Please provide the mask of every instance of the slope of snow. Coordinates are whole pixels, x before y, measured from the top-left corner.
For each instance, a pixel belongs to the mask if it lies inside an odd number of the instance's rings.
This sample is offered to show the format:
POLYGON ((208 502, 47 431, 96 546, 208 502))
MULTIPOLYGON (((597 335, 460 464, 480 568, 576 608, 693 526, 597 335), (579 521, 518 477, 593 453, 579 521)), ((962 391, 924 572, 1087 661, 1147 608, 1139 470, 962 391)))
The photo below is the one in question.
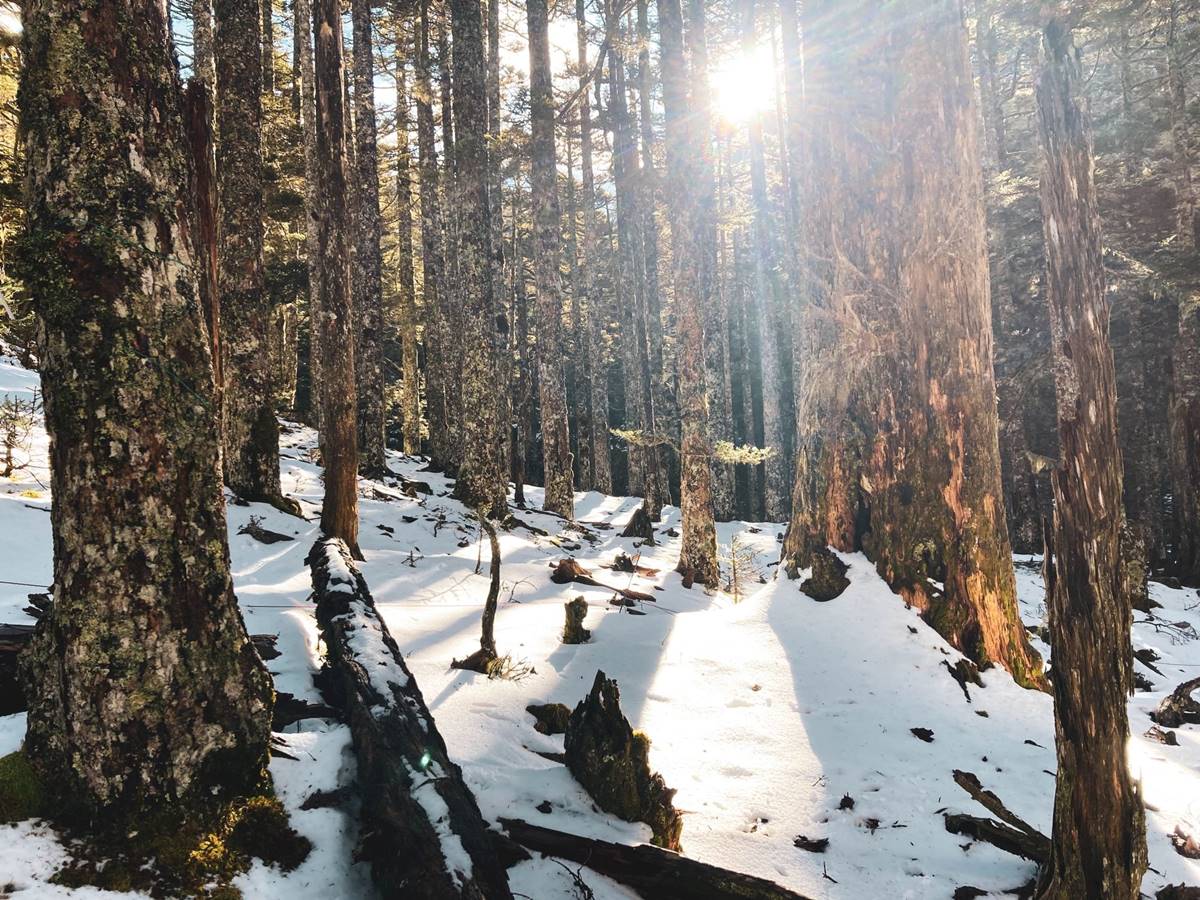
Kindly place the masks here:
MULTIPOLYGON (((535 731, 525 705, 552 701, 574 706, 590 687, 597 668, 617 679, 624 710, 652 738, 651 762, 678 791, 686 854, 776 880, 811 898, 947 898, 962 884, 1000 893, 1028 881, 1033 865, 945 831, 942 810, 985 814, 956 786, 954 768, 974 773, 1021 817, 1048 832, 1053 802, 1055 758, 1050 696, 1018 689, 999 669, 984 673, 985 688, 971 686, 969 701, 946 667, 960 657, 881 581, 862 555, 846 555, 851 586, 840 598, 822 605, 775 572, 780 525, 727 523, 717 531, 725 549, 736 539, 755 553, 753 577, 738 603, 728 594, 684 589, 673 571, 679 510, 668 507, 659 529, 661 545, 641 548, 618 535, 639 501, 582 492, 575 497, 578 527, 536 510, 542 493, 526 490, 532 508, 515 514, 547 536, 520 527, 499 534, 503 565, 496 640, 501 653, 533 670, 520 680, 492 680, 448 665, 476 649, 490 555, 472 515, 448 497, 451 482, 421 470, 422 461, 392 454, 392 469, 414 480, 427 482, 433 495, 405 496, 400 483, 360 481, 361 571, 485 817, 513 817, 618 842, 649 838, 649 828, 600 814, 564 768, 532 751, 562 751, 562 740, 535 731), (608 604, 611 591, 549 582, 550 565, 573 554, 602 581, 650 592, 656 599, 631 614, 608 604), (591 606, 585 624, 594 633, 589 645, 562 646, 563 602, 582 594, 591 606), (651 577, 619 573, 603 568, 621 550, 658 572, 651 577), (794 838, 829 838, 828 852, 815 854, 794 847, 794 838), (930 744, 915 737, 912 728, 933 732, 930 744), (846 794, 854 809, 838 809, 846 794)), ((317 537, 321 471, 312 462, 312 431, 287 423, 281 439, 283 489, 302 503, 308 522, 260 505, 228 505, 234 580, 249 631, 278 634, 279 658, 268 662, 279 690, 318 699, 310 678, 320 663, 305 557, 317 537), (238 532, 251 518, 296 540, 266 545, 238 532)), ((1195 592, 1151 585, 1162 610, 1135 616, 1134 645, 1157 651, 1159 674, 1138 665, 1155 690, 1131 698, 1131 763, 1140 772, 1147 801, 1150 865, 1144 888, 1151 895, 1165 883, 1200 884, 1200 863, 1176 855, 1168 837, 1177 826, 1200 833, 1200 728, 1178 729, 1179 747, 1163 746, 1142 736, 1151 725, 1147 713, 1174 686, 1200 669, 1200 641, 1188 641, 1169 622, 1200 627, 1200 601, 1195 592)), ((353 807, 300 811, 308 794, 353 782, 355 766, 347 728, 318 720, 299 723, 283 737, 294 760, 275 758, 271 771, 297 828, 315 842, 311 859, 288 876, 258 864, 238 881, 248 898, 370 897, 369 872, 351 858, 357 837, 353 807)), ((33 464, 0 487, 0 578, 43 587, 0 584, 0 622, 23 622, 27 592, 44 588, 52 576, 44 434, 32 440, 33 464)), ((0 837, 0 888, 12 882, 20 898, 100 895, 48 886, 45 881, 65 856, 45 825, 24 822, 0 837)), ((573 897, 570 871, 539 857, 509 871, 514 890, 537 900, 573 897)), ((1022 615, 1036 625, 1045 613, 1037 561, 1017 560, 1022 615)), ((37 379, 9 361, 0 361, 0 391, 31 392, 37 379)), ((19 747, 25 717, 0 717, 0 754, 19 747)), ((636 895, 584 868, 583 876, 599 898, 628 898, 636 895)))

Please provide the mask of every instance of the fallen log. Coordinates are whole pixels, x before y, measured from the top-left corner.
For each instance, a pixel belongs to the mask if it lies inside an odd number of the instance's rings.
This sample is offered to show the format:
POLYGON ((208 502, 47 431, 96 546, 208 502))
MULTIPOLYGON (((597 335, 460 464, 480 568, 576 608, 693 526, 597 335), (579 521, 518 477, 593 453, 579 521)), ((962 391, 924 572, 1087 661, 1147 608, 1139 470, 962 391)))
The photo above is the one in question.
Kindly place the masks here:
POLYGON ((1048 861, 1050 853, 1050 841, 1041 835, 1033 835, 989 818, 958 814, 945 813, 944 818, 945 827, 948 832, 969 837, 975 840, 991 844, 999 849, 1034 862, 1040 866, 1048 861))
POLYGON ((996 795, 983 787, 977 776, 972 773, 959 770, 953 770, 953 777, 956 783, 981 805, 998 818, 1010 826, 1026 833, 1048 841, 1039 831, 1018 816, 1007 809, 996 795))
POLYGON ((512 839, 530 850, 573 861, 629 887, 647 900, 808 900, 804 896, 791 891, 774 882, 700 862, 652 845, 623 845, 575 835, 533 825, 521 820, 500 818, 500 824, 512 839))
POLYGON ((332 705, 342 708, 349 723, 358 764, 363 840, 359 856, 370 862, 373 881, 382 897, 418 900, 513 900, 496 843, 457 765, 452 762, 421 693, 345 545, 338 539, 321 539, 309 554, 318 622, 328 654, 325 677, 320 680, 332 705))
POLYGON ((1200 703, 1192 698, 1192 693, 1200 689, 1200 678, 1195 678, 1181 684, 1167 697, 1163 699, 1156 710, 1151 715, 1152 720, 1162 727, 1177 728, 1185 724, 1200 724, 1200 703))
POLYGON ((635 590, 608 585, 592 577, 591 572, 580 565, 577 560, 571 557, 560 559, 554 566, 554 570, 551 576, 551 581, 557 584, 577 583, 609 590, 621 596, 627 600, 646 602, 656 602, 654 597, 649 594, 635 590))

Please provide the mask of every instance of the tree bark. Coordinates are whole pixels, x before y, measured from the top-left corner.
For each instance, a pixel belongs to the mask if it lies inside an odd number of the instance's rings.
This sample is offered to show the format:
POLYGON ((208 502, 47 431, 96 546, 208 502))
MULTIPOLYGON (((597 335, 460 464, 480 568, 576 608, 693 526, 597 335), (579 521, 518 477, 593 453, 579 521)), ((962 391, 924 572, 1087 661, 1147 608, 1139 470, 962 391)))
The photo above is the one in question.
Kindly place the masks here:
MULTIPOLYGON (((658 0, 666 139, 667 191, 671 230, 679 378, 679 401, 682 435, 680 454, 681 481, 682 543, 677 568, 687 582, 696 581, 715 588, 719 581, 712 492, 712 450, 708 439, 703 322, 706 309, 715 302, 715 223, 714 218, 715 190, 708 134, 707 92, 701 86, 708 73, 689 69, 685 61, 683 20, 679 0, 658 0)), ((703 5, 695 3, 690 6, 689 38, 703 32, 703 5)))
POLYGON ((430 0, 419 0, 418 36, 415 58, 415 96, 417 112, 423 275, 423 298, 426 359, 426 403, 429 428, 429 451, 431 468, 445 471, 450 461, 446 358, 445 337, 448 332, 444 321, 443 301, 446 291, 444 232, 432 100, 432 85, 430 55, 430 0))
POLYGON ((293 0, 297 7, 296 20, 298 31, 294 37, 299 58, 301 86, 301 126, 303 143, 305 176, 304 186, 306 222, 305 239, 306 263, 308 279, 309 321, 309 406, 310 421, 322 434, 321 419, 320 385, 323 381, 320 363, 321 356, 319 335, 320 307, 320 247, 318 238, 319 202, 317 185, 319 176, 316 143, 316 96, 313 42, 313 13, 312 0, 293 0))
POLYGON ((805 319, 799 328, 811 337, 804 364, 793 516, 783 550, 790 563, 804 568, 818 547, 865 551, 886 581, 938 631, 977 663, 999 663, 1025 686, 1041 683, 1040 666, 1018 617, 1011 554, 1001 499, 986 248, 974 101, 961 0, 923 0, 915 5, 878 11, 872 3, 805 4, 806 71, 812 164, 805 207, 814 211, 814 238, 805 267, 805 319), (833 24, 861 19, 873 27, 842 35, 833 24))
POLYGON ((495 334, 491 272, 491 213, 488 194, 486 71, 479 0, 449 0, 453 33, 454 207, 457 226, 458 293, 461 311, 460 337, 462 365, 460 414, 462 423, 461 462, 453 496, 473 508, 481 508, 488 517, 501 518, 507 514, 506 483, 499 466, 501 444, 494 396, 496 371, 494 346, 495 334))
POLYGON ((1173 148, 1176 170, 1176 236, 1184 253, 1194 253, 1197 248, 1197 233, 1200 222, 1197 217, 1197 197, 1192 175, 1192 144, 1188 121, 1188 88, 1186 78, 1186 59, 1181 32, 1179 3, 1175 0, 1168 0, 1168 25, 1166 37, 1167 57, 1167 83, 1173 148))
POLYGON ((196 76, 188 81, 184 105, 185 127, 191 159, 195 213, 194 251, 198 262, 198 290, 207 328, 210 352, 214 369, 214 388, 217 406, 220 411, 223 379, 220 367, 220 314, 216 167, 213 132, 213 110, 211 86, 196 76))
POLYGON ((321 520, 322 532, 328 537, 341 539, 358 556, 357 470, 358 466, 354 331, 350 278, 348 190, 344 101, 343 37, 339 0, 317 0, 314 6, 316 115, 318 280, 319 308, 316 336, 321 362, 320 398, 325 489, 321 520))
POLYGON ((1115 372, 1108 336, 1108 311, 1089 122, 1081 97, 1079 60, 1065 19, 1053 17, 1044 28, 1042 67, 1037 86, 1038 118, 1043 160, 1041 188, 1061 463, 1052 476, 1056 512, 1047 552, 1046 580, 1049 597, 1058 768, 1050 863, 1042 871, 1037 895, 1055 900, 1080 897, 1137 898, 1147 863, 1143 801, 1126 763, 1128 737, 1127 698, 1132 691, 1131 605, 1121 586, 1120 532, 1123 519, 1121 455, 1117 440, 1115 372))
POLYGON ((594 174, 590 99, 586 81, 588 77, 588 33, 585 0, 576 0, 578 66, 580 73, 579 97, 581 176, 581 203, 583 208, 582 249, 580 256, 580 290, 575 301, 587 304, 584 315, 587 339, 589 408, 592 472, 592 481, 582 486, 605 494, 613 491, 611 463, 609 451, 608 378, 607 355, 604 338, 608 316, 603 294, 596 278, 599 247, 594 174))
POLYGON ((278 426, 274 411, 268 341, 271 313, 264 280, 263 225, 265 215, 261 135, 263 118, 261 52, 262 38, 259 0, 216 0, 215 13, 221 39, 216 42, 217 89, 217 178, 219 197, 219 284, 222 314, 223 436, 225 480, 229 488, 244 499, 282 504, 278 452, 278 426))
POLYGON ((561 211, 557 190, 557 163, 554 140, 555 112, 548 35, 548 13, 545 0, 530 0, 526 3, 530 51, 531 156, 531 187, 533 208, 535 281, 537 293, 537 351, 539 395, 543 443, 545 510, 573 519, 573 463, 570 447, 563 367, 562 324, 563 292, 561 280, 561 211))
POLYGON ((210 94, 215 88, 216 78, 213 38, 213 21, 212 0, 192 0, 193 20, 193 65, 194 77, 204 82, 210 94))
POLYGON ((364 842, 363 855, 370 860, 373 879, 383 898, 416 900, 511 900, 512 894, 488 828, 458 766, 452 760, 421 693, 345 545, 334 539, 317 542, 309 558, 321 634, 329 653, 328 665, 336 703, 347 711, 359 770, 358 782, 361 787, 364 842))
POLYGON ((383 355, 384 325, 382 288, 381 225, 379 195, 378 151, 375 105, 372 13, 370 0, 352 0, 354 100, 355 104, 356 175, 354 197, 357 209, 355 219, 357 241, 352 282, 355 319, 355 351, 357 386, 360 467, 364 474, 378 475, 386 471, 385 437, 386 413, 383 355))
POLYGON ((270 679, 248 640, 232 591, 219 460, 219 428, 207 331, 197 296, 189 170, 179 85, 163 7, 157 0, 32 0, 24 5, 21 124, 27 147, 27 219, 16 260, 40 319, 39 358, 50 444, 55 601, 22 662, 29 709, 25 751, 42 776, 49 807, 64 820, 119 829, 166 805, 186 810, 257 787, 266 764, 272 694, 270 679))
POLYGON ((403 19, 397 19, 395 60, 397 161, 396 166, 397 206, 398 287, 402 334, 402 389, 401 398, 403 451, 413 456, 421 452, 421 418, 419 352, 417 336, 418 320, 414 274, 412 171, 410 140, 410 116, 406 64, 409 48, 408 33, 403 19))
POLYGON ((260 4, 260 11, 262 28, 261 33, 261 62, 262 88, 263 92, 269 95, 273 93, 275 84, 274 79, 274 39, 273 0, 257 0, 260 4))

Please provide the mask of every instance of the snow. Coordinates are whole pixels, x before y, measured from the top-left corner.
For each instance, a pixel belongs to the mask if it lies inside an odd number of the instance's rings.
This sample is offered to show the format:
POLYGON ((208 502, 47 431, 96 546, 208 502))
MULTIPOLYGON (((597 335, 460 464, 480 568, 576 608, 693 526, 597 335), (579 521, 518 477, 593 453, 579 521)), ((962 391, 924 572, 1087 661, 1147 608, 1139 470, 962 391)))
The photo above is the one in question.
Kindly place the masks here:
MULTIPOLYGON (((495 631, 499 651, 535 669, 519 681, 494 679, 448 666, 478 647, 479 619, 488 586, 489 549, 472 514, 448 496, 451 484, 417 459, 391 454, 392 469, 431 486, 433 495, 408 498, 391 483, 360 484, 362 572, 449 748, 489 821, 504 816, 614 841, 647 840, 649 828, 601 814, 565 769, 532 751, 562 751, 562 738, 538 734, 524 706, 544 702, 578 703, 600 668, 620 683, 623 712, 652 739, 651 762, 677 791, 686 855, 775 880, 814 899, 948 897, 962 884, 1000 893, 1028 881, 1033 865, 944 831, 941 810, 986 814, 951 779, 955 768, 973 772, 1016 813, 1047 833, 1051 824, 1055 762, 1051 698, 1018 688, 1002 670, 987 671, 968 699, 947 670, 960 656, 890 592, 862 555, 843 555, 851 585, 836 601, 816 604, 777 571, 779 524, 720 523, 719 541, 753 548, 757 573, 737 604, 728 594, 685 589, 672 569, 678 549, 679 510, 666 508, 658 547, 641 547, 618 535, 639 501, 590 493, 576 494, 578 529, 537 511, 541 490, 526 489, 531 509, 515 513, 550 536, 519 528, 500 532, 502 587, 495 631), (604 589, 550 583, 550 565, 572 554, 601 581, 650 592, 639 617, 610 606, 604 589), (563 603, 580 594, 589 602, 590 644, 562 646, 563 603), (604 569, 621 550, 659 572, 649 578, 604 569), (798 835, 831 841, 824 855, 795 848, 798 835), (918 741, 911 728, 930 728, 934 742, 918 741), (837 809, 846 794, 856 801, 852 810, 837 809)), ((278 634, 280 657, 267 663, 279 689, 316 702, 311 676, 321 662, 305 557, 317 537, 321 487, 311 430, 285 423, 281 464, 284 491, 300 500, 309 522, 260 504, 227 506, 234 581, 249 631, 278 634), (253 517, 296 540, 266 546, 236 532, 253 517)), ((1135 613, 1134 646, 1157 652, 1159 674, 1136 663, 1155 688, 1130 698, 1131 762, 1146 795, 1150 866, 1143 888, 1150 895, 1169 882, 1200 885, 1200 863, 1175 854, 1168 838, 1177 825, 1200 833, 1200 727, 1178 728, 1178 748, 1145 738, 1150 712, 1168 691, 1200 670, 1200 645, 1172 622, 1200 628, 1197 592, 1152 584, 1156 619, 1135 613)), ((301 811, 310 793, 352 783, 356 769, 347 727, 312 719, 287 728, 285 750, 298 759, 273 758, 271 768, 280 797, 315 848, 306 863, 287 875, 258 863, 236 881, 248 898, 370 897, 369 870, 354 862, 355 806, 301 811)), ((26 593, 44 589, 52 576, 46 438, 39 430, 31 444, 32 465, 0 487, 0 578, 43 586, 0 585, 0 622, 25 622, 26 593)), ((11 881, 21 898, 101 896, 101 891, 70 891, 46 883, 66 854, 43 823, 0 829, 0 887, 11 881)), ((539 857, 509 870, 513 890, 540 900, 574 897, 569 865, 539 857)), ((1019 557, 1016 569, 1022 616, 1031 626, 1044 622, 1044 594, 1036 558, 1019 557)), ((37 378, 9 360, 0 360, 0 392, 33 392, 37 378)), ((629 890, 585 868, 581 874, 600 900, 635 897, 629 890)), ((0 717, 0 754, 18 747, 24 728, 24 715, 0 717)), ((469 861, 445 841, 453 869, 469 872, 469 861)))

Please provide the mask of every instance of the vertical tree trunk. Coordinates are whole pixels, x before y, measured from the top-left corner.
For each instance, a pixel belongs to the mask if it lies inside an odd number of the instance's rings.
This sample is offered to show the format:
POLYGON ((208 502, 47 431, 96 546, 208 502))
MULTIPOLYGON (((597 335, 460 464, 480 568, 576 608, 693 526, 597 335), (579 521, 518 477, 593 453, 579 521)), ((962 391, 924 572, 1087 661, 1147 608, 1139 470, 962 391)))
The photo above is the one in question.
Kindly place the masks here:
POLYGON ((583 486, 605 493, 611 493, 613 488, 609 447, 608 382, 604 334, 608 316, 601 292, 597 287, 596 266, 598 250, 595 183, 594 179, 591 113, 587 79, 589 74, 587 22, 585 0, 576 0, 577 45, 580 86, 579 108, 581 152, 581 201, 583 209, 582 242, 578 302, 587 303, 585 317, 587 341, 591 447, 589 453, 592 463, 592 482, 583 486))
MULTIPOLYGON (((624 58, 617 45, 609 50, 610 99, 608 112, 612 120, 613 142, 612 164, 617 205, 618 275, 616 295, 619 303, 628 303, 627 314, 622 317, 621 343, 624 367, 625 427, 649 437, 657 435, 654 388, 647 325, 645 222, 640 205, 638 151, 634 127, 629 112, 624 58)), ((648 515, 655 521, 660 517, 664 494, 658 447, 641 447, 629 446, 629 490, 641 492, 648 515)), ((611 31, 616 29, 617 9, 611 3, 606 20, 611 31)))
POLYGON ((274 89, 274 41, 273 0, 259 0, 262 28, 261 33, 261 61, 262 91, 270 96, 274 89))
POLYGON ((805 3, 805 64, 813 170, 808 179, 818 222, 829 223, 813 242, 826 264, 806 267, 804 331, 813 336, 804 363, 802 394, 808 402, 802 414, 793 515, 783 551, 793 565, 806 566, 817 547, 865 551, 888 583, 918 609, 933 627, 975 661, 1000 663, 1023 685, 1040 683, 1039 664, 1017 615, 1011 554, 1001 499, 986 248, 973 90, 961 0, 930 0, 882 10, 864 0, 852 3, 805 3), (873 28, 843 35, 834 23, 859 20, 869 18, 873 28))
POLYGON ((518 229, 519 218, 518 193, 513 191, 513 223, 512 227, 514 328, 513 333, 514 375, 513 381, 514 405, 510 439, 512 447, 511 460, 511 479, 514 484, 514 501, 519 508, 525 509, 524 491, 526 459, 525 445, 531 433, 532 403, 529 367, 528 316, 528 303, 525 283, 524 256, 518 229))
POLYGON ((264 281, 263 224, 265 216, 261 138, 262 122, 261 22, 259 0, 217 0, 214 8, 221 38, 216 43, 217 87, 217 168, 219 199, 219 284, 223 322, 221 370, 225 377, 223 401, 223 456, 226 484, 246 500, 270 502, 282 506, 278 453, 278 427, 273 406, 270 361, 267 350, 271 313, 264 281))
POLYGON ((193 67, 194 77, 204 82, 210 92, 215 88, 216 78, 214 48, 212 0, 192 0, 193 20, 193 67))
POLYGON ((447 354, 444 338, 445 326, 443 308, 446 286, 443 223, 432 99, 432 85, 430 55, 430 0, 419 0, 418 32, 415 59, 415 96, 417 115, 423 273, 423 299, 426 360, 426 402, 429 433, 429 455, 433 469, 446 470, 450 460, 448 417, 450 413, 447 392, 447 354))
POLYGON ((537 294, 537 350, 539 393, 543 443, 545 509, 573 519, 573 464, 570 448, 562 357, 563 350, 561 336, 563 297, 561 278, 561 213, 557 190, 557 164, 554 140, 555 112, 548 35, 548 14, 545 0, 530 0, 526 3, 529 38, 530 65, 531 141, 531 189, 533 206, 535 279, 537 294))
POLYGON ((232 591, 219 460, 219 431, 207 331, 196 297, 189 171, 175 65, 162 4, 154 0, 99 4, 92 0, 28 0, 23 11, 25 61, 21 87, 21 127, 27 143, 27 227, 16 258, 40 319, 39 358, 50 444, 55 603, 22 658, 29 719, 24 752, 42 774, 49 808, 66 821, 119 830, 168 805, 181 811, 257 787, 266 764, 272 697, 271 681, 248 640, 232 591))
POLYGON ((296 5, 297 32, 294 37, 299 57, 301 85, 301 124, 305 169, 304 185, 306 222, 305 245, 308 281, 309 317, 309 420, 322 434, 320 388, 322 382, 320 341, 318 336, 320 313, 320 248, 318 237, 319 202, 318 193, 318 167, 316 143, 316 96, 312 26, 313 22, 312 0, 292 0, 296 5))
MULTIPOLYGON (((708 404, 710 442, 715 446, 717 442, 736 443, 732 390, 733 376, 728 279, 725 271, 728 265, 725 235, 719 225, 714 224, 710 262, 713 267, 714 302, 704 310, 705 381, 708 404)), ((704 104, 709 107, 711 94, 707 79, 708 61, 703 11, 690 8, 696 4, 702 4, 704 0, 689 0, 689 26, 696 32, 687 36, 694 70, 703 74, 694 90, 704 91, 704 104)), ((736 515, 736 470, 732 464, 713 461, 713 501, 715 519, 727 522, 736 515)), ((717 223, 723 220, 723 209, 720 161, 716 162, 714 202, 717 223)), ((712 149, 711 116, 710 123, 704 127, 710 153, 712 149)))
MULTIPOLYGON (((667 192, 670 217, 678 348, 679 392, 682 438, 680 447, 682 538, 678 568, 687 584, 694 580, 714 588, 720 582, 712 497, 712 449, 709 444, 705 386, 704 310, 715 301, 715 239, 713 170, 708 142, 707 92, 702 85, 708 73, 688 70, 684 56, 683 20, 679 0, 658 0, 667 159, 667 192)), ((689 37, 703 36, 703 5, 692 4, 689 37)))
POLYGON ((510 470, 512 448, 509 442, 512 417, 512 362, 509 347, 512 316, 506 288, 504 240, 504 199, 502 166, 504 162, 501 139, 500 24, 499 11, 501 0, 487 0, 487 65, 489 200, 492 217, 491 273, 496 326, 496 368, 501 387, 498 399, 497 423, 501 445, 497 448, 502 473, 510 470))
POLYGON ((1171 129, 1176 169, 1176 236, 1184 252, 1193 253, 1197 248, 1197 230, 1200 223, 1197 218, 1197 197, 1192 175, 1192 145, 1188 122, 1185 48, 1180 33, 1178 0, 1170 0, 1168 7, 1167 56, 1169 107, 1171 115, 1171 129))
MULTIPOLYGON (((753 218, 755 311, 760 323, 761 347, 762 408, 765 445, 773 451, 765 463, 765 517, 774 522, 787 520, 790 505, 788 491, 793 442, 788 427, 788 392, 783 358, 779 350, 781 337, 790 330, 784 308, 786 297, 780 278, 775 232, 777 227, 768 191, 763 132, 763 113, 756 113, 749 121, 749 140, 753 218)), ((755 52, 755 0, 747 0, 742 36, 743 51, 749 55, 755 52)))
POLYGON ((397 200, 398 289, 402 334, 402 391, 401 398, 403 451, 411 456, 421 452, 421 420, 419 354, 417 337, 418 317, 414 279, 412 197, 412 172, 410 142, 410 119, 406 64, 410 47, 406 23, 399 17, 396 23, 396 49, 395 60, 397 166, 396 170, 397 200))
POLYGON ((1170 403, 1171 468, 1176 521, 1180 542, 1174 562, 1178 577, 1193 585, 1200 585, 1200 304, 1190 294, 1180 303, 1178 335, 1174 346, 1170 403))
POLYGON ((374 95, 374 62, 370 0, 352 0, 352 21, 354 44, 355 159, 356 171, 354 198, 357 207, 355 219, 357 246, 354 256, 353 303, 356 320, 355 337, 360 465, 364 474, 379 475, 387 470, 385 450, 386 407, 384 394, 382 265, 377 134, 374 95))
POLYGON ((499 466, 499 430, 494 399, 496 369, 494 313, 491 272, 491 213, 488 196, 486 68, 479 0, 450 0, 453 35, 454 207, 457 227, 458 295, 461 301, 461 465, 455 487, 455 497, 495 519, 507 515, 506 483, 499 466))
POLYGON ((1117 439, 1115 372, 1108 336, 1108 310, 1089 124, 1079 95, 1081 75, 1069 28, 1061 18, 1051 18, 1043 33, 1043 62, 1037 88, 1039 130, 1044 164, 1041 189, 1061 459, 1052 477, 1056 509, 1047 565, 1058 765, 1051 858, 1041 875, 1038 896, 1055 900, 1086 897, 1137 899, 1147 862, 1143 802, 1125 759, 1129 733, 1126 702, 1132 690, 1131 605, 1121 586, 1120 532, 1123 519, 1121 455, 1117 439))
POLYGON ((339 0, 316 0, 314 14, 316 111, 318 280, 319 312, 316 339, 321 359, 322 452, 325 486, 321 523, 323 534, 343 540, 358 559, 357 469, 358 464, 354 334, 350 276, 347 142, 344 98, 343 39, 339 0))
POLYGON ((200 302, 204 312, 210 351, 214 370, 214 389, 219 417, 223 381, 220 368, 220 310, 218 270, 217 182, 213 130, 213 112, 211 84, 193 76, 188 82, 184 106, 185 126, 194 181, 195 209, 195 227, 194 252, 197 262, 197 277, 200 302))
POLYGON ((580 257, 580 239, 578 194, 574 165, 574 143, 571 131, 567 130, 565 134, 567 182, 565 219, 567 230, 567 252, 570 286, 569 338, 564 353, 567 363, 567 404, 569 413, 573 413, 574 421, 570 428, 572 453, 576 464, 575 486, 587 490, 593 482, 591 446, 589 359, 586 351, 587 339, 582 297, 582 267, 580 257))

